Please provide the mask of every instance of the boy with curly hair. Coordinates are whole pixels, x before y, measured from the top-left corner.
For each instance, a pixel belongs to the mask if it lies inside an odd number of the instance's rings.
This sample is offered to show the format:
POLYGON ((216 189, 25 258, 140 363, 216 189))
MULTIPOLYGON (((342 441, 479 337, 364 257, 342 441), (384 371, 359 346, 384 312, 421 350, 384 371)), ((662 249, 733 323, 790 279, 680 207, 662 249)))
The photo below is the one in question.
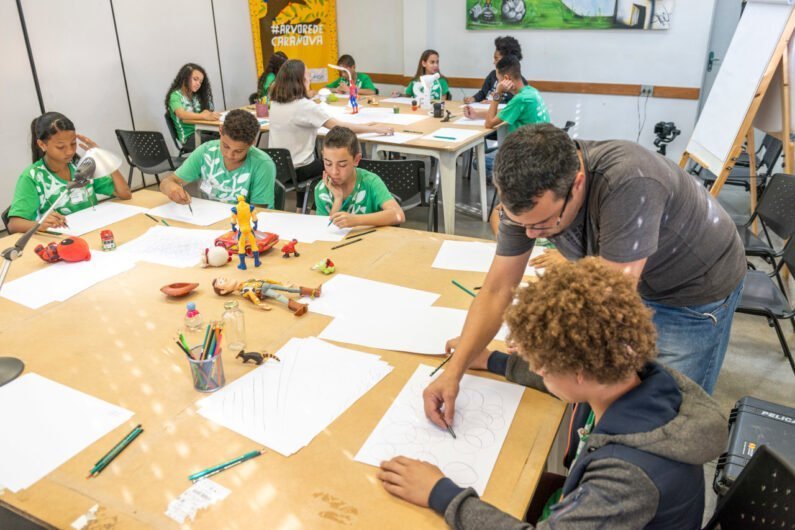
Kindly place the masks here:
MULTIPOLYGON (((546 392, 582 407, 573 417, 581 421, 573 426, 579 438, 572 464, 561 490, 551 496, 547 512, 536 528, 700 528, 704 504, 704 464, 718 456, 726 446, 726 422, 717 405, 696 383, 679 373, 656 362, 656 334, 649 309, 645 307, 632 278, 601 263, 596 257, 550 268, 541 280, 518 291, 516 303, 508 307, 505 316, 517 354, 482 351, 472 367, 506 375, 509 380, 546 392)), ((390 493, 421 506, 429 506, 444 516, 451 527, 502 529, 534 528, 531 524, 516 519, 480 500, 474 490, 459 487, 431 464, 401 457, 382 463, 378 477, 390 493)))
POLYGON ((200 189, 204 198, 236 205, 238 196, 244 196, 247 203, 266 208, 274 208, 274 183, 276 175, 276 168, 274 162, 266 153, 254 146, 259 130, 259 122, 251 113, 238 109, 229 112, 219 129, 220 139, 202 143, 175 172, 161 181, 160 190, 173 201, 179 204, 190 204, 191 198, 184 186, 193 181, 200 180, 200 189))

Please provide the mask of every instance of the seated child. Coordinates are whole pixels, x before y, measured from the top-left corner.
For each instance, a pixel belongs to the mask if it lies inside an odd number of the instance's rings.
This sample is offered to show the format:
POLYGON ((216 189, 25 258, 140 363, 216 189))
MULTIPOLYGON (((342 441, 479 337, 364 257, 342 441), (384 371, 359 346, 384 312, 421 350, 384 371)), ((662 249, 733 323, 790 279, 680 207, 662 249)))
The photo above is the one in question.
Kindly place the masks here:
POLYGON ((424 51, 421 55, 416 72, 414 77, 405 90, 405 96, 411 97, 415 97, 414 88, 414 81, 420 81, 420 76, 440 73, 440 78, 433 83, 431 87, 431 100, 437 100, 450 99, 450 94, 447 80, 440 72, 440 67, 439 52, 429 49, 424 51))
MULTIPOLYGON (((542 278, 517 292, 517 301, 505 311, 511 340, 519 352, 511 355, 484 350, 471 366, 505 375, 508 379, 554 395, 567 402, 590 408, 590 413, 574 415, 582 421, 573 425, 580 442, 561 491, 549 499, 550 510, 536 528, 655 528, 700 529, 705 491, 703 464, 719 456, 727 445, 727 422, 718 404, 693 381, 656 361, 656 334, 650 310, 644 305, 631 276, 602 264, 598 258, 591 257, 549 268, 542 278)), ((419 506, 431 506, 454 528, 529 529, 533 527, 480 500, 473 489, 459 487, 432 464, 398 456, 382 464, 378 477, 389 492, 419 506)), ((452 424, 454 409, 442 412, 452 424)))
POLYGON ((329 216, 334 225, 340 228, 347 228, 366 225, 371 226, 398 225, 405 221, 405 214, 384 183, 377 175, 357 167, 361 158, 358 140, 354 132, 346 127, 336 126, 325 136, 323 143, 323 160, 324 168, 323 181, 316 186, 314 194, 316 214, 329 216))
MULTIPOLYGON (((47 112, 31 122, 31 146, 33 163, 24 170, 18 179, 9 212, 9 222, 7 228, 9 233, 26 232, 35 225, 38 220, 58 199, 74 176, 78 141, 81 148, 87 150, 97 146, 92 140, 76 132, 73 122, 59 112, 47 112)), ((132 198, 129 186, 118 170, 111 175, 91 179, 85 187, 72 189, 61 201, 54 211, 41 223, 40 230, 65 227, 65 216, 97 204, 98 199, 113 196, 123 199, 132 198)))
POLYGON ((260 77, 258 81, 258 89, 257 93, 258 99, 262 100, 268 96, 270 85, 274 82, 280 68, 288 59, 285 53, 277 50, 270 58, 265 69, 260 77))
POLYGON ((220 113, 214 112, 212 90, 206 72, 199 64, 187 63, 181 67, 167 92, 165 99, 165 106, 173 122, 179 143, 183 146, 184 151, 189 152, 195 148, 195 125, 184 123, 184 120, 216 120, 220 119, 220 113))
MULTIPOLYGON (((337 64, 338 66, 346 68, 354 78, 359 95, 371 95, 378 94, 378 90, 373 83, 369 75, 361 72, 357 72, 355 61, 351 55, 345 54, 339 57, 337 64)), ((350 79, 348 79, 347 73, 343 71, 339 71, 339 77, 325 86, 330 89, 339 94, 349 94, 350 79)))
POLYGON ((274 204, 274 184, 276 169, 274 162, 265 152, 253 146, 259 132, 259 122, 251 113, 238 109, 229 112, 223 124, 219 127, 220 139, 202 143, 175 172, 161 181, 160 190, 173 201, 179 204, 189 204, 192 199, 184 188, 186 184, 200 179, 200 188, 203 197, 210 199, 235 205, 238 195, 243 195, 248 203, 265 208, 272 208, 274 204))
MULTIPOLYGON (((520 62, 522 58, 521 46, 515 38, 510 36, 497 37, 494 42, 495 48, 493 55, 493 63, 496 67, 497 63, 504 57, 511 55, 515 56, 520 62)), ((494 69, 486 77, 480 90, 473 95, 463 99, 464 103, 481 102, 485 100, 490 100, 496 90, 499 80, 497 77, 496 69, 494 69)), ((508 103, 513 95, 509 92, 502 92, 502 103, 508 103)), ((527 84, 526 79, 523 84, 527 84)))

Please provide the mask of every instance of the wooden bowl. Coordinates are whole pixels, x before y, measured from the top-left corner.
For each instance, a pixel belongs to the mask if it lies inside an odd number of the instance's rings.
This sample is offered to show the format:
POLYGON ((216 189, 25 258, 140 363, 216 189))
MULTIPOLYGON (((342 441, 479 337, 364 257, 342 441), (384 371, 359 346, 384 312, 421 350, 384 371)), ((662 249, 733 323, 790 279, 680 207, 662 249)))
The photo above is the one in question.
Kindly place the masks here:
POLYGON ((168 296, 175 297, 182 297, 187 295, 198 287, 200 285, 197 283, 190 283, 181 282, 177 283, 173 283, 160 288, 161 292, 162 292, 168 296))

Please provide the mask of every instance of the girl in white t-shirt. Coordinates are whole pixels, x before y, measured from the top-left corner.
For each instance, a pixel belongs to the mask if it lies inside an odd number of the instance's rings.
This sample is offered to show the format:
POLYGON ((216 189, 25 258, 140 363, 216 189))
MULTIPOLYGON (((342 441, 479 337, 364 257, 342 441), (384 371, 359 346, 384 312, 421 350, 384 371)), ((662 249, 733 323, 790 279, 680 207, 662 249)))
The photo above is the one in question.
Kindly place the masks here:
MULTIPOLYGON (((269 148, 284 148, 289 150, 299 183, 319 177, 323 174, 323 163, 315 154, 315 144, 319 127, 332 128, 336 126, 345 126, 357 133, 366 133, 393 134, 393 128, 379 125, 346 123, 331 117, 325 106, 314 103, 309 99, 310 81, 309 73, 301 60, 288 60, 280 69, 270 89, 270 117, 269 148)), ((297 209, 303 206, 305 191, 297 191, 297 209)))

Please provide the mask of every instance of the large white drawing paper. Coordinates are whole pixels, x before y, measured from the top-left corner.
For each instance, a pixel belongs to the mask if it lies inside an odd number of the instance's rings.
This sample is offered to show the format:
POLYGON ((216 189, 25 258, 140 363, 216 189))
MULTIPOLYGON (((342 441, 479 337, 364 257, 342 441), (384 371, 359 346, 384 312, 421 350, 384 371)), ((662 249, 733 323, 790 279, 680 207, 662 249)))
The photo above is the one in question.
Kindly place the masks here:
POLYGON ((461 117, 453 122, 457 125, 474 126, 479 127, 485 127, 485 119, 473 119, 465 117, 461 117))
POLYGON ((483 494, 519 404, 524 389, 519 385, 465 374, 461 380, 452 427, 456 439, 449 432, 434 425, 424 415, 422 392, 432 380, 429 376, 434 366, 420 365, 409 380, 355 457, 355 461, 377 466, 383 461, 401 455, 429 462, 439 467, 444 474, 463 487, 473 487, 479 494, 483 494))
POLYGON ((386 98, 380 101, 381 104, 398 104, 411 105, 413 98, 407 97, 389 97, 391 98, 386 98))
MULTIPOLYGON (((496 254, 496 243, 490 243, 446 240, 442 244, 432 265, 433 268, 487 273, 496 254)), ((545 249, 539 246, 535 246, 531 254, 531 259, 543 254, 545 249)), ((528 265, 525 271, 524 275, 535 275, 538 271, 543 272, 543 269, 536 269, 528 265)))
MULTIPOLYGON (((409 310, 397 312, 390 312, 389 304, 369 312, 360 312, 353 316, 338 316, 320 333, 319 338, 374 348, 421 354, 436 355, 444 353, 447 340, 460 335, 466 318, 467 311, 443 307, 424 307, 416 305, 409 310)), ((504 326, 495 338, 499 340, 505 340, 507 331, 504 326)))
POLYGON ((175 227, 169 227, 158 225, 150 228, 146 233, 131 241, 120 246, 117 252, 134 262, 142 261, 175 267, 190 267, 195 265, 199 262, 202 252, 207 248, 213 247, 215 239, 226 232, 222 230, 212 230, 190 229, 175 227))
POLYGON ((72 263, 60 262, 52 264, 5 284, 0 292, 0 296, 33 309, 37 309, 49 303, 57 301, 64 301, 96 284, 133 268, 136 264, 126 259, 121 255, 114 253, 104 253, 100 251, 92 250, 90 261, 84 261, 72 263))
POLYGON ((170 202, 149 210, 150 215, 183 222, 199 226, 208 226, 223 220, 229 220, 232 214, 231 209, 234 205, 198 198, 192 198, 191 206, 193 214, 188 206, 170 202))
POLYGON ((397 132, 391 135, 383 135, 375 133, 364 133, 357 136, 364 141, 372 141, 381 143, 402 144, 416 140, 421 137, 421 134, 405 133, 397 132))
POLYGON ((276 353, 281 362, 271 360, 212 395, 198 402, 199 414, 288 457, 305 446, 357 400, 391 371, 391 367, 377 356, 338 347, 315 338, 303 339, 293 338, 276 353))
POLYGON ((147 211, 147 208, 113 202, 104 202, 94 206, 65 216, 68 227, 54 228, 50 230, 76 236, 80 236, 89 232, 107 227, 109 225, 147 211))
POLYGON ((417 308, 429 307, 439 298, 439 294, 343 274, 336 274, 322 285, 322 295, 316 299, 305 298, 301 301, 310 304, 310 311, 321 314, 334 317, 341 316, 349 316, 354 317, 360 314, 401 314, 411 312, 417 308))
MULTIPOLYGON (((490 106, 490 103, 472 103, 468 104, 468 106, 474 109, 483 110, 489 110, 490 106)), ((506 104, 499 104, 497 109, 501 109, 505 108, 506 104)))
POLYGON ((329 216, 306 215, 270 212, 259 212, 257 216, 259 221, 258 230, 277 234, 281 240, 288 240, 295 239, 303 243, 312 243, 319 240, 324 241, 336 242, 341 240, 350 232, 350 228, 339 229, 334 225, 329 223, 329 216))
POLYGON ((132 412, 33 373, 29 373, 0 388, 0 423, 3 433, 0 437, 0 484, 15 492, 28 487, 44 477, 65 462, 132 417, 132 412))
POLYGON ((442 142, 450 142, 455 143, 468 140, 469 139, 480 134, 480 131, 469 129, 463 129, 443 127, 430 134, 423 136, 422 140, 442 142))

